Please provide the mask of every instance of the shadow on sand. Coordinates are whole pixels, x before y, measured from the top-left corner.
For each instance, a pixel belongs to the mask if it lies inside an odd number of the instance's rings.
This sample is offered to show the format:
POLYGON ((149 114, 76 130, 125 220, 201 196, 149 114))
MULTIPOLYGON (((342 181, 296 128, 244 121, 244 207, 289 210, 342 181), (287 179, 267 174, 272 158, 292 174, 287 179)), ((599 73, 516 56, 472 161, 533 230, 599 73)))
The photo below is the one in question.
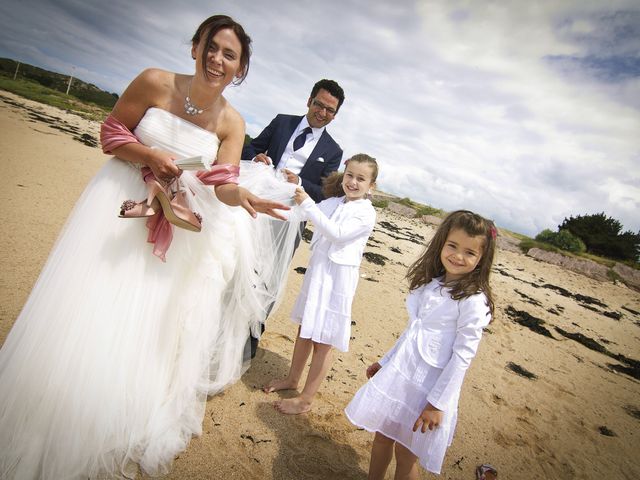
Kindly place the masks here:
MULTIPOLYGON (((357 480, 366 478, 368 474, 359 467, 360 459, 357 453, 347 442, 349 433, 354 429, 345 420, 340 409, 330 413, 317 413, 313 410, 306 414, 290 416, 281 414, 273 408, 271 401, 281 398, 289 398, 295 395, 295 391, 283 391, 266 396, 265 402, 258 404, 256 414, 260 421, 272 432, 279 446, 273 461, 271 478, 287 480, 312 479, 322 480, 345 479, 357 480)), ((260 348, 250 367, 241 379, 248 389, 259 389, 268 378, 285 376, 289 368, 289 359, 271 351, 260 348)), ((326 412, 327 408, 323 406, 322 411, 326 412)), ((317 403, 322 403, 320 398, 317 403)))

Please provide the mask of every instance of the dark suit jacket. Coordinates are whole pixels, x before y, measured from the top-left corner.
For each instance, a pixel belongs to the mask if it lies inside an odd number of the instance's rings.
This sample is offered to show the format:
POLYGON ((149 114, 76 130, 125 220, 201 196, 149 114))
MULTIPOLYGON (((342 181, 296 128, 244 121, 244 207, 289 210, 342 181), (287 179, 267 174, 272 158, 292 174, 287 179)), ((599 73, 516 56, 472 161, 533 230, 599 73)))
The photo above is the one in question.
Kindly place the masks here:
MULTIPOLYGON (((302 180, 302 185, 311 198, 318 202, 324 199, 321 190, 322 179, 339 168, 343 153, 342 150, 325 129, 299 175, 302 180)), ((253 158, 259 153, 265 153, 274 161, 274 168, 278 163, 291 136, 304 116, 278 114, 271 122, 259 135, 243 148, 242 159, 248 160, 253 158)))

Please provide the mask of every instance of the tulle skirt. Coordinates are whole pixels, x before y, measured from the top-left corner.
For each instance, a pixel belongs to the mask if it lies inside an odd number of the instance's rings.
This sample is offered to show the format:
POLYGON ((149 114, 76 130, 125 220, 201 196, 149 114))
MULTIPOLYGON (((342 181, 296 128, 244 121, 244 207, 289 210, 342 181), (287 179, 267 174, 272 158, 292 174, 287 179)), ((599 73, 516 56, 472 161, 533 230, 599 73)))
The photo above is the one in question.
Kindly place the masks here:
MULTIPOLYGON (((152 255, 144 219, 118 219, 118 205, 126 198, 143 199, 146 194, 139 170, 125 161, 110 159, 85 190, 68 219, 24 307, 0 351, 0 479, 68 479, 94 477, 134 476, 138 465, 151 476, 168 472, 173 457, 185 448, 192 435, 200 434, 206 398, 237 380, 246 368, 245 344, 250 330, 258 334, 267 309, 278 300, 291 257, 296 228, 274 228, 274 221, 262 215, 254 220, 242 208, 231 208, 218 201, 211 187, 203 186, 191 172, 182 173, 181 181, 188 191, 192 209, 203 215, 202 231, 197 233, 175 228, 173 241, 164 262, 152 255)), ((278 180, 269 168, 255 163, 242 166, 241 182, 254 192, 280 200, 289 200, 294 187, 278 180)))

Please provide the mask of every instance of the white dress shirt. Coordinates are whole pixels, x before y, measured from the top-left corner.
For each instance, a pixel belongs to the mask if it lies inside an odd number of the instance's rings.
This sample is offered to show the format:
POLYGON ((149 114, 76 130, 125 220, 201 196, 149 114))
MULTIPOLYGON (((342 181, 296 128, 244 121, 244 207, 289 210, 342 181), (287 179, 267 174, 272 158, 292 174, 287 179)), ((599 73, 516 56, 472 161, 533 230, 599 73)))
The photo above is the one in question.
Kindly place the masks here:
POLYGON ((325 128, 326 127, 316 128, 311 127, 312 131, 307 136, 305 144, 295 152, 293 149, 293 144, 294 140, 306 127, 310 127, 306 115, 305 115, 291 136, 276 167, 277 170, 287 169, 293 173, 299 175, 309 156, 310 156, 325 128))

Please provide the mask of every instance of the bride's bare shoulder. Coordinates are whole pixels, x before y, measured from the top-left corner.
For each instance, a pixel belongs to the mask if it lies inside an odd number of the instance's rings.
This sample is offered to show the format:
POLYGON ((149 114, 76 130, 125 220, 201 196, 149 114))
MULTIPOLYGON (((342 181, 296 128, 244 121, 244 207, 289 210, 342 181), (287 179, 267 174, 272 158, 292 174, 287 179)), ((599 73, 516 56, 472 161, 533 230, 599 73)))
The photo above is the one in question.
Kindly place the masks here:
POLYGON ((179 82, 181 75, 176 73, 156 68, 148 68, 143 70, 134 81, 143 87, 155 89, 174 89, 177 82, 179 82))
POLYGON ((217 123, 218 125, 217 132, 220 137, 225 137, 230 134, 240 134, 244 137, 245 123, 243 118, 239 112, 223 97, 221 97, 221 101, 223 102, 219 118, 217 123))

